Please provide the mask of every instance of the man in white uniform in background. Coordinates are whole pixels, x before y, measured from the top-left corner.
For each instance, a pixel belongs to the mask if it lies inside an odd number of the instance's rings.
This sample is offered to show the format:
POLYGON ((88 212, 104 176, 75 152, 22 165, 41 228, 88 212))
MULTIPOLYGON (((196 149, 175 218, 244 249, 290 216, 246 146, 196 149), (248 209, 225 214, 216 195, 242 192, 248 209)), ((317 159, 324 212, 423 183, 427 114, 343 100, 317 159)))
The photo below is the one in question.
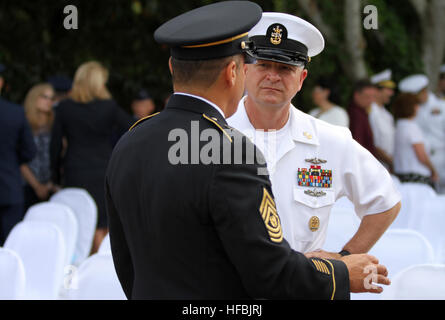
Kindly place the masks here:
POLYGON ((399 91, 416 94, 421 102, 421 106, 417 113, 416 120, 420 127, 424 135, 425 141, 425 147, 432 162, 439 175, 439 182, 435 187, 436 191, 440 193, 445 193, 445 102, 437 97, 434 93, 428 90, 429 80, 424 74, 416 74, 404 78, 399 84, 399 91))
POLYGON ((293 249, 304 253, 308 256, 337 259, 350 253, 365 253, 372 247, 396 217, 400 208, 400 197, 387 170, 365 149, 352 139, 350 131, 346 128, 330 125, 298 110, 291 104, 291 100, 301 88, 308 72, 305 67, 311 57, 320 53, 324 47, 324 40, 321 34, 314 26, 295 16, 279 13, 263 13, 262 19, 248 34, 256 47, 254 55, 258 62, 247 68, 246 81, 247 96, 240 101, 238 111, 228 119, 228 123, 248 136, 264 152, 275 198, 283 229, 284 236, 293 249), (321 251, 325 240, 330 212, 336 200, 345 195, 353 202, 357 214, 362 220, 358 231, 339 253, 321 251))
POLYGON ((369 115, 369 120, 373 136, 374 143, 378 157, 378 158, 388 170, 392 171, 394 150, 395 127, 394 118, 393 116, 385 107, 390 101, 396 87, 396 84, 391 80, 392 74, 392 70, 388 69, 371 77, 371 82, 377 87, 376 100, 371 105, 371 109, 369 115))

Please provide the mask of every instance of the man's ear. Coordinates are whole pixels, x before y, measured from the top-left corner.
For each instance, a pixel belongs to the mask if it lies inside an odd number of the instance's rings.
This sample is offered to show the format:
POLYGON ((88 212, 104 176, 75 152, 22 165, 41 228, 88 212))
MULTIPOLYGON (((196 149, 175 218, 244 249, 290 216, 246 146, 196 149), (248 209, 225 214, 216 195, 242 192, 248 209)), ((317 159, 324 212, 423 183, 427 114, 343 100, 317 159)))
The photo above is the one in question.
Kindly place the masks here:
POLYGON ((169 65, 169 69, 172 76, 173 73, 172 60, 172 56, 171 58, 170 56, 168 64, 169 65))
POLYGON ((300 91, 302 87, 304 81, 307 77, 308 73, 308 70, 307 69, 303 69, 303 70, 300 74, 300 82, 298 91, 300 91))
POLYGON ((235 61, 233 60, 225 67, 224 72, 224 79, 226 83, 227 83, 229 87, 233 87, 234 86, 236 82, 237 72, 237 65, 235 61))

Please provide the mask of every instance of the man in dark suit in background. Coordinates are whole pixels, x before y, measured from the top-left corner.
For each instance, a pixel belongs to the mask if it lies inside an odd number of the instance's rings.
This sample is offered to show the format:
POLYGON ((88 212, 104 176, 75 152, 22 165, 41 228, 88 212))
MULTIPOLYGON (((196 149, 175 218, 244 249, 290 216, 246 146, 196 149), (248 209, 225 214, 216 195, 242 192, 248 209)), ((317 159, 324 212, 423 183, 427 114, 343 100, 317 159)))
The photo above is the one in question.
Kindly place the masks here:
MULTIPOLYGON (((0 246, 2 246, 11 229, 23 218, 23 184, 20 171, 20 165, 33 159, 36 153, 36 149, 30 127, 25 117, 23 107, 14 104, 0 98, 0 203, 0 246)), ((0 64, 0 94, 4 83, 4 78, 1 76, 5 68, 0 64)))
POLYGON ((116 145, 106 175, 106 198, 112 254, 118 277, 126 295, 130 299, 329 299, 348 299, 350 290, 357 292, 365 291, 363 267, 373 263, 379 274, 378 282, 388 284, 386 268, 377 264, 376 259, 368 255, 352 255, 345 257, 343 261, 314 258, 308 259, 302 254, 292 250, 283 235, 268 176, 261 173, 265 171, 264 157, 246 137, 226 124, 225 118, 233 114, 244 91, 245 63, 253 62, 246 52, 251 47, 246 34, 261 18, 261 8, 251 1, 225 1, 202 7, 174 18, 157 29, 154 36, 158 42, 170 45, 172 57, 170 63, 175 91, 164 110, 160 114, 139 121, 116 145))

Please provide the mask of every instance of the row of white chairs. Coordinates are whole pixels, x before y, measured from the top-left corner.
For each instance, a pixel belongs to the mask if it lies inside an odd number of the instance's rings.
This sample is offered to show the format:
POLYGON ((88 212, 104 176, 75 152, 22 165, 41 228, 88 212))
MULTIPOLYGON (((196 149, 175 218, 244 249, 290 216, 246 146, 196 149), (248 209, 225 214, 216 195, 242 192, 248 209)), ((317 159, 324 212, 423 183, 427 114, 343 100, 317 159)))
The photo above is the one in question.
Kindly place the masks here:
MULTIPOLYGON (((436 265, 432 268, 445 264, 445 233, 441 230, 445 223, 445 196, 437 195, 433 189, 427 185, 412 183, 400 183, 394 176, 394 181, 402 196, 402 209, 394 222, 374 246, 369 253, 377 257, 388 269, 390 279, 397 279, 403 271, 418 265, 436 265)), ((347 198, 340 198, 332 209, 324 250, 338 252, 353 237, 360 225, 360 220, 355 213, 353 205, 347 198)), ((382 295, 370 294, 351 294, 352 299, 378 299, 387 297, 386 292, 382 295)), ((384 290, 392 293, 394 284, 384 290)), ((412 293, 406 293, 408 297, 412 293)), ((440 298, 445 299, 444 294, 440 298)), ((398 297, 398 295, 392 296, 388 297, 398 297)))
POLYGON ((15 264, 23 266, 23 275, 20 268, 9 278, 10 288, 14 287, 18 290, 9 290, 6 285, 2 287, 2 298, 8 297, 12 299, 57 299, 62 283, 64 275, 64 269, 72 264, 77 266, 88 257, 91 247, 97 219, 97 209, 94 201, 87 191, 77 188, 68 188, 60 191, 51 197, 50 201, 37 204, 33 206, 27 211, 23 220, 12 229, 5 242, 1 258, 5 259, 6 263, 0 263, 0 274, 7 279, 11 273, 6 266, 15 264))

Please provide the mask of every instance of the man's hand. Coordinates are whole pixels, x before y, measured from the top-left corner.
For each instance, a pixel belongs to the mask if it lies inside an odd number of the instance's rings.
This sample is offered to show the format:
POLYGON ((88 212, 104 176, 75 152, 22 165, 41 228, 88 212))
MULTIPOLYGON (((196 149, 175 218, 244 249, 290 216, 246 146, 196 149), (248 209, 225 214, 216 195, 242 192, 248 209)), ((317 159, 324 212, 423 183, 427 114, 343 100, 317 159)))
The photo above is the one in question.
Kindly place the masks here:
POLYGON ((34 190, 39 200, 47 200, 49 195, 49 189, 47 185, 45 184, 38 183, 35 189, 34 190))
POLYGON ((383 288, 374 284, 375 283, 390 285, 391 281, 387 278, 388 272, 385 266, 378 264, 379 260, 375 257, 367 254, 354 254, 345 256, 340 259, 342 261, 346 264, 349 272, 350 286, 350 291, 354 293, 366 292, 377 293, 382 293, 383 288))
POLYGON ((305 253, 305 256, 308 258, 312 258, 331 259, 340 260, 342 257, 339 253, 329 252, 322 250, 317 250, 319 251, 314 251, 305 253))

